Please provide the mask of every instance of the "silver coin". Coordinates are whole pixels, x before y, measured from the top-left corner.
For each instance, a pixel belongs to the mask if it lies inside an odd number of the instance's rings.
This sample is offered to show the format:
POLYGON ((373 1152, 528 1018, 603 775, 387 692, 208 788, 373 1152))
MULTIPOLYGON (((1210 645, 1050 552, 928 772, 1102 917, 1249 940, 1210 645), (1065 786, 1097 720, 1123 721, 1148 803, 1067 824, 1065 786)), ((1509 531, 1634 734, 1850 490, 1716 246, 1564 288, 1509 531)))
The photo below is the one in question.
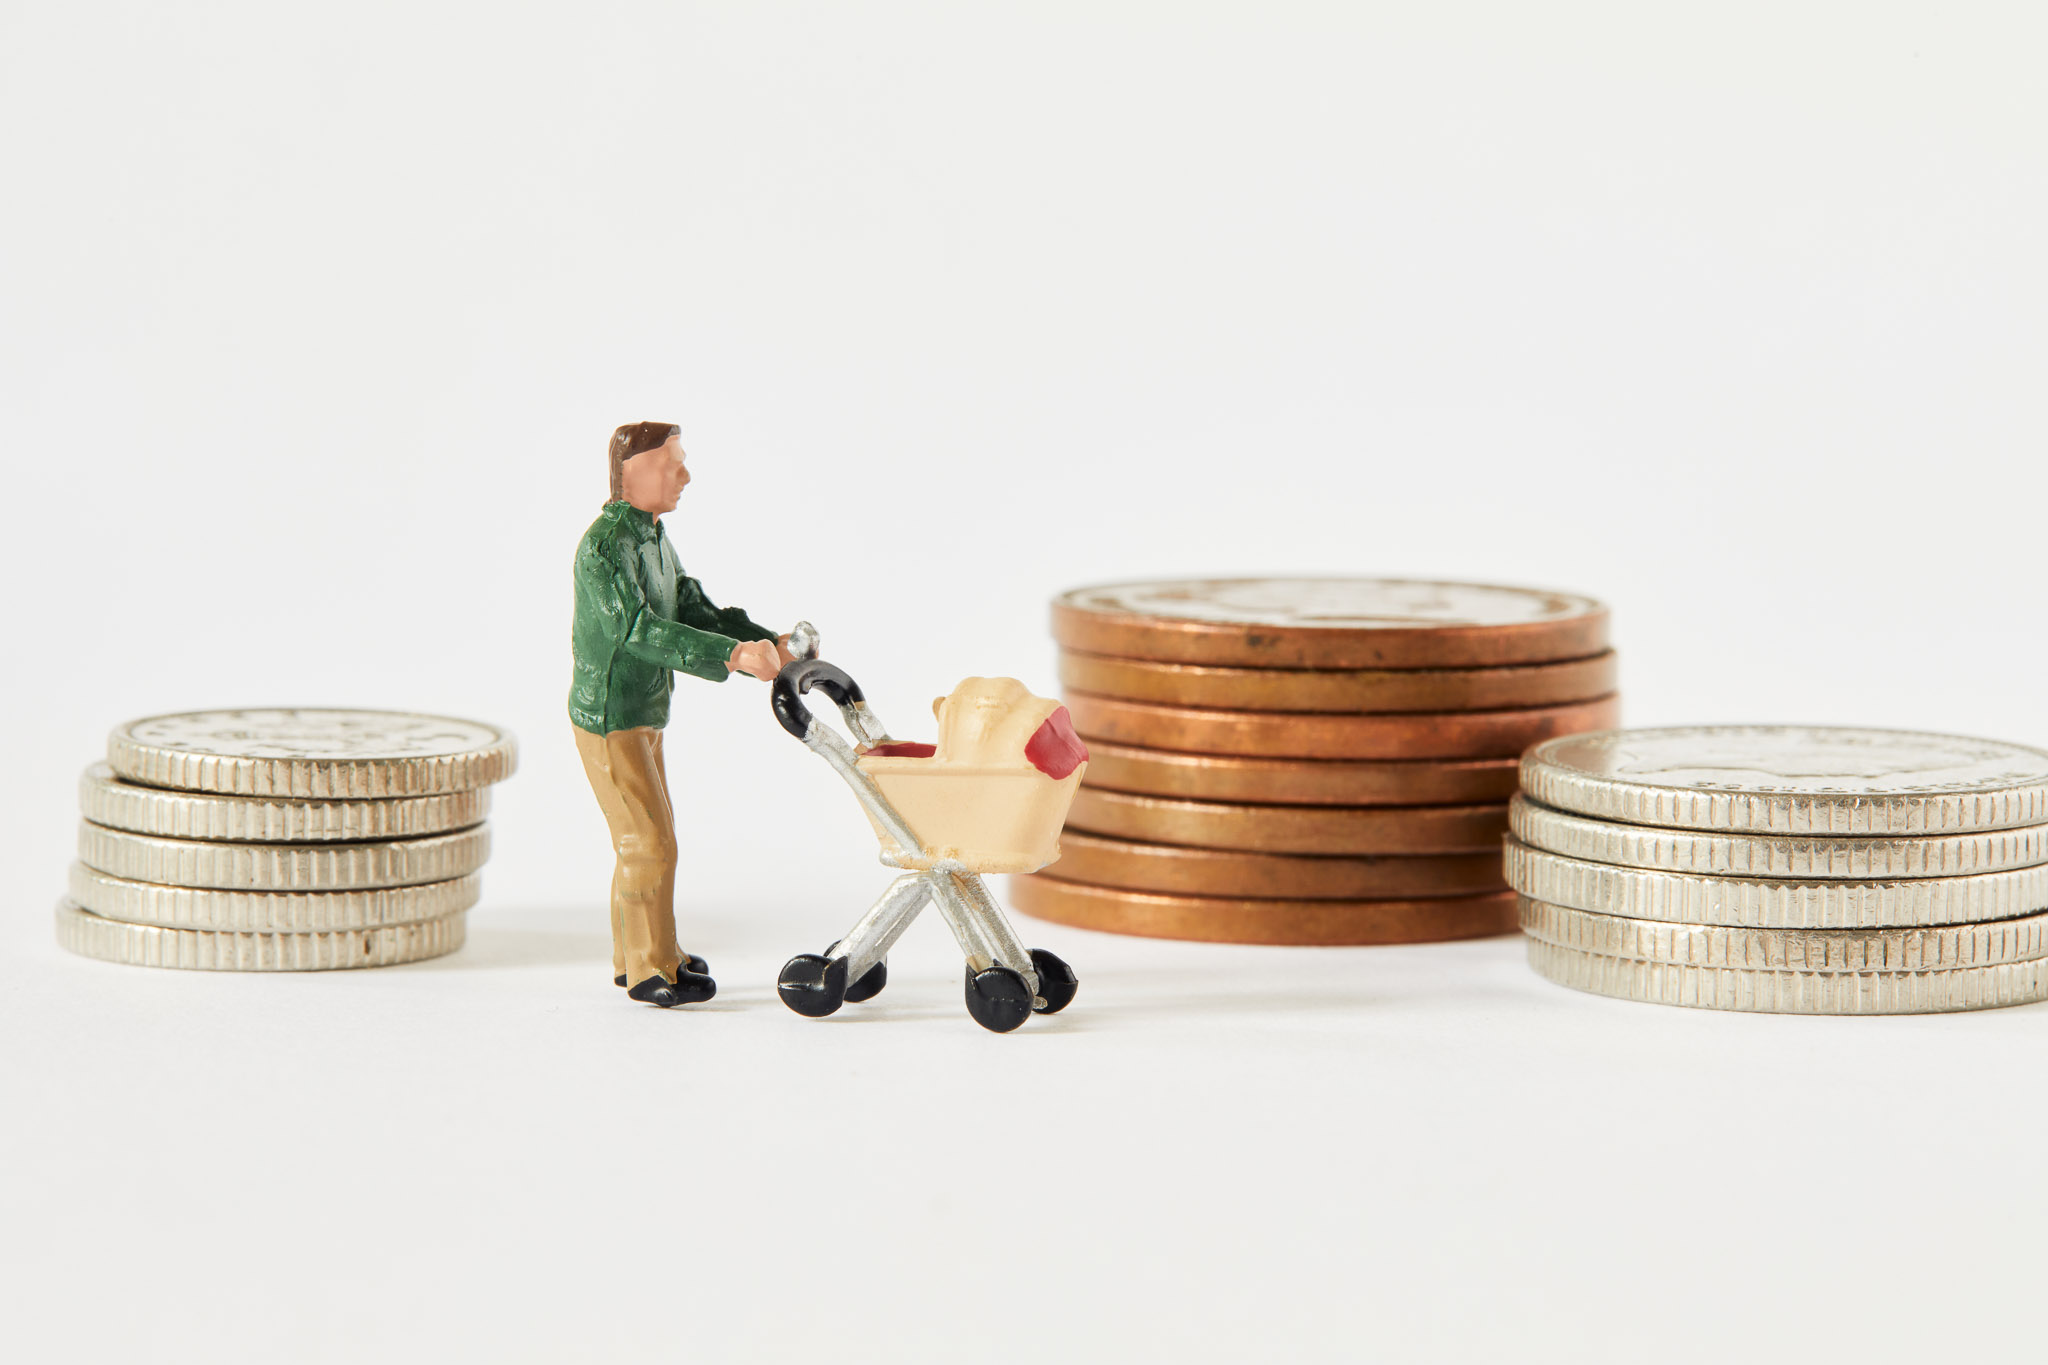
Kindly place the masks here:
POLYGON ((100 872, 130 880, 182 887, 256 891, 316 891, 361 890, 448 881, 477 871, 488 858, 488 825, 419 839, 350 844, 263 844, 171 839, 114 830, 81 821, 78 844, 78 859, 100 872))
POLYGON ((121 781, 104 762, 91 765, 80 779, 81 815, 97 825, 168 837, 280 843, 372 840, 411 837, 456 830, 480 823, 489 811, 489 791, 482 788, 423 796, 366 800, 323 801, 233 796, 167 790, 121 781))
POLYGON ((113 877, 77 862, 70 868, 69 895, 82 909, 104 918, 165 927, 238 932, 279 933, 335 932, 435 919, 470 909, 479 899, 481 882, 478 874, 422 885, 355 891, 299 892, 234 891, 161 885, 113 877))
POLYGON ((1905 836, 1997 830, 2048 822, 2048 752, 2004 742, 1913 732, 1801 726, 1712 726, 1608 731, 1553 738, 1534 747, 1522 758, 1523 791, 1542 804, 1584 815, 1655 826, 1767 833, 1905 836))
POLYGON ((495 726, 453 718, 378 711, 295 708, 198 712, 145 718, 118 727, 109 738, 108 763, 119 778, 149 786, 247 796, 277 796, 318 800, 391 798, 475 789, 510 777, 517 759, 513 737, 495 726))
POLYGON ((1994 924, 1864 930, 1791 930, 1692 925, 1633 919, 1548 904, 1522 895, 1517 900, 1523 932, 1552 944, 1598 955, 1703 967, 1820 972, 1907 972, 1955 970, 2024 961, 2048 956, 2048 916, 2036 915, 1994 924))
POLYGON ((385 966, 427 959, 455 951, 465 941, 466 915, 460 912, 432 920, 334 933, 245 933, 206 931, 124 923, 95 916, 66 899, 57 903, 56 936, 61 947, 83 956, 134 965, 222 971, 300 971, 385 966))
POLYGON ((2048 864, 2048 826, 1920 838, 1808 837, 1755 834, 1719 834, 1618 824, 1567 814, 1517 796, 1510 804, 1510 828, 1522 842, 1570 857, 1625 866, 1702 874, 1809 880, 1910 878, 1977 874, 2048 864))
POLYGON ((1505 841, 1504 871, 1514 890, 1538 900, 1582 910, 1665 922, 1781 929, 1860 929, 1970 923, 2009 919, 2048 910, 2048 865, 1971 876, 1851 881, 1766 880, 1657 871, 1586 861, 1535 848, 1511 837, 1505 841))
POLYGON ((1957 1011, 2025 1004, 2048 999, 2048 958, 1984 967, 1922 972, 1835 972, 1765 971, 1646 962, 1588 953, 1528 938, 1528 958, 1533 970, 1553 982, 1591 993, 1641 1002, 1740 1011, 1818 1015, 1877 1015, 1957 1011))

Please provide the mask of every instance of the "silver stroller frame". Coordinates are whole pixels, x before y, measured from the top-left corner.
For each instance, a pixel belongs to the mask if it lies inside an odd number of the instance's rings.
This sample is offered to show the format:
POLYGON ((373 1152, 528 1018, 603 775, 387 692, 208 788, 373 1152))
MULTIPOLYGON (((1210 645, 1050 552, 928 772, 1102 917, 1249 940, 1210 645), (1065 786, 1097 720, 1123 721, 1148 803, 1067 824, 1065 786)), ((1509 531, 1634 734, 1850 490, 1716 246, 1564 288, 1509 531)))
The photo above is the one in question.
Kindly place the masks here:
MULTIPOLYGON (((886 955, 928 902, 936 903, 966 962, 966 1000, 969 1013, 987 1029, 1007 1033, 1033 1013, 1055 1013, 1071 1001, 1077 988, 1072 969, 1048 951, 1025 949, 980 876, 952 860, 940 860, 929 870, 911 870, 893 881, 856 925, 822 955, 801 954, 784 966, 778 982, 780 996, 792 1010, 810 1017, 828 1016, 846 1002, 870 999, 886 985, 886 955)), ((817 658, 818 633, 806 621, 792 631, 791 648, 797 659, 778 674, 770 698, 778 722, 839 772, 869 815, 904 850, 919 850, 925 844, 870 777, 858 768, 856 751, 799 699, 815 687, 834 702, 848 731, 865 746, 894 743, 855 682, 841 670, 817 658)), ((882 862, 899 868, 903 864, 885 851, 882 862)))

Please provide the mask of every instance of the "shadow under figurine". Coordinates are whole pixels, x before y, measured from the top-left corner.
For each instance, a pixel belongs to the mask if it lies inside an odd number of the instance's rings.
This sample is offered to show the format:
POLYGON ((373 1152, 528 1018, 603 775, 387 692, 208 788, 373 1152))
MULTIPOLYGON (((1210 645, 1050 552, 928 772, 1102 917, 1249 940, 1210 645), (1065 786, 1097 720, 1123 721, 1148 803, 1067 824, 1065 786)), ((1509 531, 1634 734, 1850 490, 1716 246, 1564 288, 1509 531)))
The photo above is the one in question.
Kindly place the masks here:
POLYGON ((883 864, 906 869, 848 934, 821 955, 801 954, 785 964, 778 982, 782 1000, 799 1014, 818 1018, 879 993, 887 982, 886 954, 928 901, 936 904, 966 958, 965 1005, 976 1022, 997 1033, 1013 1030, 1033 1013, 1056 1013, 1075 998, 1077 979, 1066 963, 1046 950, 1025 950, 981 878, 983 873, 1033 873, 1059 858, 1058 836, 1089 756, 1062 704, 1032 694, 1014 678, 970 678, 933 704, 939 727, 936 745, 892 740, 849 675, 815 657, 815 635, 801 623, 795 632, 797 660, 782 668, 770 696, 779 723, 838 771, 857 796, 880 841, 883 864), (815 687, 835 703, 858 748, 818 721, 800 697, 815 687))
POLYGON ((615 981, 634 1000, 664 1007, 710 1000, 717 989, 704 960, 679 948, 673 909, 678 853, 662 748, 675 672, 719 683, 735 671, 771 682, 792 659, 787 638, 760 625, 738 608, 718 608, 682 569, 659 518, 674 509, 690 478, 677 424, 644 422, 618 427, 609 447, 610 499, 577 548, 574 567, 573 682, 568 704, 576 746, 610 832, 616 858, 610 901, 615 981))

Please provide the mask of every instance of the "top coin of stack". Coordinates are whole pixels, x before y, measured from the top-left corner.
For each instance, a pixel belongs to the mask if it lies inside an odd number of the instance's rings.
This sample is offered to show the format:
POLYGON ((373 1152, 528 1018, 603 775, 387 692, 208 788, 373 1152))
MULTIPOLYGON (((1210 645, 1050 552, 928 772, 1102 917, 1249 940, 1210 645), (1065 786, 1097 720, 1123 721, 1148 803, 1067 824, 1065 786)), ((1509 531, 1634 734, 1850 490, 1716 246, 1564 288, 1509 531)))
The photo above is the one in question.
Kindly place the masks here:
POLYGON ((83 955, 134 964, 230 970, 291 970, 385 965, 437 956, 462 945, 465 912, 479 897, 479 871, 488 853, 488 786, 511 775, 516 760, 512 738, 496 727, 450 718, 370 711, 272 709, 186 713, 129 722, 110 735, 107 761, 89 766, 79 783, 83 820, 68 895, 56 908, 59 943, 83 955))
POLYGON ((1152 936, 1263 943, 1375 943, 1459 938, 1512 931, 1516 918, 1496 854, 1521 750, 1540 740, 1614 724, 1619 706, 1606 607, 1584 596, 1518 588, 1399 580, 1278 578, 1131 583, 1069 591, 1052 604, 1065 702, 1092 755, 1062 837, 1063 857, 1043 874, 1018 879, 1013 895, 1025 912, 1087 927, 1152 936))
POLYGON ((1595 993, 1660 1003, 1781 1013, 1880 1014, 1979 1008, 2048 999, 2048 753, 2007 743, 1910 732, 1788 726, 1725 726, 1617 731, 1550 741, 1525 755, 1506 860, 1535 970, 1553 980, 1595 993))

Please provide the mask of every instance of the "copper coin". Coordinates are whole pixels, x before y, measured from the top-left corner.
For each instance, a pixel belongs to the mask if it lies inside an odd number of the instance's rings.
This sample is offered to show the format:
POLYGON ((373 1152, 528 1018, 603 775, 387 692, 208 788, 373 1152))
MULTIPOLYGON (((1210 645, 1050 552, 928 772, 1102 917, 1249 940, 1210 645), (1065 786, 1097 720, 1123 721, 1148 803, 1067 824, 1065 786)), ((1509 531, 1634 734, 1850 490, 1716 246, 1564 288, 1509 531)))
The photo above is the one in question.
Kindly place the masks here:
POLYGON ((1059 879, 1106 887, 1185 895, 1335 899, 1429 897, 1496 893, 1506 889, 1501 855, 1494 851, 1423 856, 1359 857, 1251 853, 1125 841, 1069 830, 1061 834, 1061 856, 1055 865, 1059 879))
POLYGON ((1407 580, 1352 578, 1273 578, 1160 581, 1104 585, 1064 592, 1052 604, 1053 631, 1062 647, 1092 654, 1207 665, 1311 669, 1447 668, 1491 667, 1587 658, 1607 649, 1608 612, 1603 603, 1578 595, 1523 588, 1407 580))
POLYGON ((1516 896, 1507 894, 1411 900, 1286 900, 1164 895, 1095 887, 1037 874, 1012 877, 1009 897, 1018 910, 1038 918, 1101 931, 1151 937, 1254 944, 1319 945, 1361 945, 1427 942, 1484 937, 1516 932, 1518 925, 1516 896))
POLYGON ((1068 827, 1090 833, 1146 842, 1270 853, 1327 854, 1424 854, 1498 850, 1508 827, 1506 805, 1391 807, 1264 806, 1169 800, 1097 789, 1084 785, 1077 789, 1068 816, 1068 827))
POLYGON ((1168 705, 1264 712, 1390 713, 1472 711, 1548 706, 1599 698, 1616 690, 1617 656, 1611 651, 1582 660, 1499 668, 1443 670, 1324 670, 1227 668, 1126 659, 1063 650, 1060 660, 1060 682, 1067 688, 1103 697, 1168 705))
POLYGON ((1618 695, 1560 706, 1499 711, 1361 715, 1232 711, 1158 705, 1069 692, 1063 699, 1082 738, 1187 752, 1249 756, 1336 759, 1400 759, 1510 757, 1553 737, 1612 728, 1619 723, 1620 707, 1618 695))
POLYGON ((1084 781, 1091 787, 1162 797, 1289 805, 1394 806, 1503 802, 1518 791, 1518 764, 1516 759, 1357 762, 1250 758, 1176 753, 1090 740, 1090 760, 1084 781))

